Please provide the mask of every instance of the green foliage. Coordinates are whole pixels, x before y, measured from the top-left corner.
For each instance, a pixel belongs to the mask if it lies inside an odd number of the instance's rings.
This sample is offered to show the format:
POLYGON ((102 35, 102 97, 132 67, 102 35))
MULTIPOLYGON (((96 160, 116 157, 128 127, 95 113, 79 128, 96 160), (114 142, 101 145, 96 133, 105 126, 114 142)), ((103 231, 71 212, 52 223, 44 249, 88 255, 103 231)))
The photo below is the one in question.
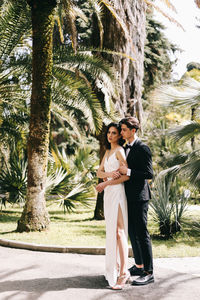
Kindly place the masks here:
POLYGON ((27 49, 24 47, 30 34, 30 12, 25 0, 18 1, 4 1, 0 9, 0 85, 0 118, 1 122, 0 133, 0 140, 6 142, 11 139, 16 140, 20 140, 27 130, 28 115, 27 100, 30 95, 27 89, 25 89, 25 80, 27 71, 25 71, 25 66, 30 65, 30 61, 27 60, 27 49), (23 48, 24 52, 23 54, 19 47, 23 48))
POLYGON ((62 148, 62 154, 54 144, 54 150, 50 156, 48 167, 48 173, 46 185, 46 192, 47 200, 57 200, 62 207, 69 212, 73 211, 80 202, 83 205, 87 206, 89 200, 94 199, 95 195, 94 184, 96 181, 96 167, 97 159, 95 151, 89 147, 86 147, 77 149, 74 155, 69 157, 62 148))
POLYGON ((83 12, 86 18, 84 18, 78 17, 76 23, 77 21, 78 38, 80 39, 80 43, 83 45, 87 47, 90 47, 91 45, 92 27, 92 16, 94 11, 92 8, 91 1, 82 0, 78 0, 77 2, 79 7, 83 12))
POLYGON ((186 107, 192 110, 192 116, 193 120, 188 121, 183 125, 177 126, 168 130, 168 134, 176 144, 176 148, 181 145, 180 153, 184 158, 181 162, 181 160, 174 166, 190 183, 198 188, 200 187, 200 180, 199 173, 200 175, 199 152, 199 143, 200 125, 199 120, 197 117, 200 106, 200 83, 193 79, 188 77, 183 79, 179 85, 173 85, 163 86, 159 88, 157 95, 157 101, 164 106, 172 108, 177 107, 186 107), (190 145, 188 145, 188 141, 192 141, 190 145))
POLYGON ((22 0, 16 1, 13 0, 9 1, 4 1, 0 9, 0 60, 7 59, 12 54, 16 47, 16 45, 22 45, 22 41, 26 40, 30 36, 31 28, 31 22, 30 11, 26 1, 22 0))
POLYGON ((87 206, 89 200, 91 200, 94 195, 90 187, 86 185, 80 183, 80 181, 76 179, 76 175, 70 169, 67 173, 61 166, 61 168, 55 169, 47 176, 46 185, 46 194, 47 200, 55 201, 59 202, 59 205, 63 207, 64 211, 72 212, 76 207, 78 203, 87 206))
POLYGON ((166 238, 170 238, 173 234, 181 230, 181 226, 183 221, 183 217, 186 210, 186 206, 189 200, 189 196, 185 191, 181 191, 181 187, 180 187, 178 179, 172 175, 166 174, 168 175, 158 175, 154 183, 154 186, 152 194, 152 200, 150 201, 150 205, 152 209, 151 212, 153 216, 154 221, 158 222, 159 226, 160 234, 166 238))
MULTIPOLYGON (((56 204, 51 205, 48 201, 48 210, 51 221, 51 226, 49 231, 41 232, 20 233, 16 232, 16 222, 20 217, 22 209, 18 207, 9 205, 0 212, 0 237, 6 239, 30 243, 50 245, 58 245, 79 247, 82 246, 90 247, 105 246, 105 220, 97 221, 93 219, 95 204, 94 200, 89 203, 91 207, 87 208, 79 205, 76 211, 70 214, 66 214, 60 210, 56 204)), ((158 238, 155 234, 157 231, 157 226, 149 215, 148 227, 152 238, 153 253, 155 257, 190 257, 199 255, 199 231, 196 231, 200 220, 200 216, 199 205, 196 205, 196 210, 188 210, 186 213, 184 225, 184 231, 180 232, 171 239, 165 240, 158 238)))
MULTIPOLYGON (((87 206, 89 200, 94 199, 95 195, 94 184, 96 181, 96 165, 97 161, 96 152, 89 147, 85 147, 76 151, 73 157, 66 156, 64 150, 62 155, 57 148, 57 155, 55 152, 49 156, 48 172, 47 177, 45 191, 47 200, 49 201, 58 202, 63 208, 69 212, 73 211, 77 207, 78 203, 87 206)), ((26 196, 27 182, 27 159, 21 147, 14 146, 10 149, 10 153, 7 164, 6 161, 0 173, 0 194, 8 194, 9 196, 7 201, 10 203, 18 203, 23 204, 26 196)), ((6 203, 6 199, 4 197, 4 204, 6 203)))
POLYGON ((186 67, 188 72, 194 69, 200 70, 200 63, 196 62, 192 62, 188 63, 186 67))
POLYGON ((195 136, 199 135, 200 133, 200 124, 199 122, 191 121, 187 123, 189 124, 178 126, 169 130, 169 134, 172 136, 174 141, 179 143, 182 144, 190 140, 195 136))
POLYGON ((187 162, 186 160, 185 163, 181 165, 179 165, 179 171, 183 176, 189 180, 189 182, 199 190, 200 188, 200 160, 199 155, 200 153, 200 149, 191 152, 188 156, 187 162))
POLYGON ((13 203, 17 203, 18 201, 21 205, 24 201, 26 196, 27 174, 27 159, 26 155, 23 150, 17 149, 17 147, 13 145, 10 149, 9 161, 8 163, 10 164, 4 163, 4 167, 1 169, 0 176, 0 193, 4 194, 9 193, 9 195, 8 202, 13 203))
POLYGON ((171 76, 172 67, 176 60, 172 60, 172 54, 179 50, 177 46, 169 42, 169 41, 165 36, 163 32, 164 26, 159 22, 154 19, 153 14, 149 11, 146 18, 146 41, 144 53, 145 57, 144 64, 144 95, 146 99, 148 93, 154 88, 160 84, 170 80, 171 76))

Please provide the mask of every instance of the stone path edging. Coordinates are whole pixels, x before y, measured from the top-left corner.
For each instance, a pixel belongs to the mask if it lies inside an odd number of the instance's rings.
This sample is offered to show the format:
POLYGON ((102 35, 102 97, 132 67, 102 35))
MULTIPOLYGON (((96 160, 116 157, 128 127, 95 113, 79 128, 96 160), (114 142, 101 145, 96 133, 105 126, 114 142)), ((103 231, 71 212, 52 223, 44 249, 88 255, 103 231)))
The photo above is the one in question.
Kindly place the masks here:
MULTIPOLYGON (((31 243, 27 243, 18 241, 4 239, 0 239, 0 245, 2 246, 14 248, 24 249, 38 251, 51 252, 68 253, 85 254, 104 255, 105 255, 105 247, 71 247, 63 246, 47 245, 31 243)), ((130 246, 129 249, 129 256, 132 256, 132 250, 130 246)))

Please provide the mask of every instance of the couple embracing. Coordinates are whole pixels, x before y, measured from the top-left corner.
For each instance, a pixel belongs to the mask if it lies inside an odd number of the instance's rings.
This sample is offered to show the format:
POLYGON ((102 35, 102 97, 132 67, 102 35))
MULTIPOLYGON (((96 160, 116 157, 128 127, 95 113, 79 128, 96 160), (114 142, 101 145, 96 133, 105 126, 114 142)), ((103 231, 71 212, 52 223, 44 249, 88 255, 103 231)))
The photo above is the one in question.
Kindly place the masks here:
POLYGON ((104 191, 104 211, 106 226, 106 265, 105 276, 111 288, 115 290, 119 290, 123 289, 126 283, 130 281, 130 276, 140 276, 131 282, 132 285, 145 285, 154 282, 153 271, 153 262, 151 240, 147 228, 147 222, 148 202, 150 198, 150 189, 148 183, 148 179, 152 179, 153 175, 152 162, 152 157, 150 149, 137 137, 136 133, 139 128, 139 121, 134 117, 128 117, 121 120, 119 124, 115 123, 108 124, 106 135, 106 143, 107 149, 97 173, 98 177, 104 180, 102 183, 98 184, 96 188, 98 192, 104 191), (135 264, 128 270, 128 233, 130 238, 135 260, 135 264), (122 139, 128 141, 124 149, 121 145, 122 139))

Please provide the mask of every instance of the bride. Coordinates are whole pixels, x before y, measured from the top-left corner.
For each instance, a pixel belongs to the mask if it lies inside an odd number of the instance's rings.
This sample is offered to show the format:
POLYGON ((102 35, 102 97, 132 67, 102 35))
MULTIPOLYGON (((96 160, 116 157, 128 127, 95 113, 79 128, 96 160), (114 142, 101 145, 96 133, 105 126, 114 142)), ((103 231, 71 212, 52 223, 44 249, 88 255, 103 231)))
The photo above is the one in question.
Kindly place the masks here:
POLYGON ((120 133, 120 126, 116 123, 110 123, 107 128, 106 137, 106 143, 107 149, 97 173, 98 178, 103 178, 104 182, 98 184, 96 188, 98 192, 102 192, 104 189, 104 211, 106 226, 106 265, 105 276, 111 288, 117 290, 122 289, 130 277, 128 270, 128 240, 127 242, 128 230, 127 203, 123 182, 129 179, 129 177, 125 175, 120 175, 118 169, 121 163, 126 163, 126 160, 124 150, 120 145, 121 136, 120 133))

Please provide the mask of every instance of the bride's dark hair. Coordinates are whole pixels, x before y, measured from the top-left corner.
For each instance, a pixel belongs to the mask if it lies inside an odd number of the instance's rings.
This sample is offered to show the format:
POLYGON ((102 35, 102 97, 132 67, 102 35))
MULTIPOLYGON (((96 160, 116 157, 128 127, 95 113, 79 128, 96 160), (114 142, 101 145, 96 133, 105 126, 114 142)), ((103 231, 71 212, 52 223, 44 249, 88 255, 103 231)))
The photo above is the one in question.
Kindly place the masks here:
MULTIPOLYGON (((111 147, 111 146, 107 139, 107 134, 110 128, 113 127, 115 127, 118 131, 120 135, 121 131, 121 125, 120 127, 119 123, 112 122, 107 126, 105 136, 105 143, 106 149, 110 149, 111 147)), ((121 138, 119 140, 119 145, 121 146, 123 145, 125 141, 121 138)))

